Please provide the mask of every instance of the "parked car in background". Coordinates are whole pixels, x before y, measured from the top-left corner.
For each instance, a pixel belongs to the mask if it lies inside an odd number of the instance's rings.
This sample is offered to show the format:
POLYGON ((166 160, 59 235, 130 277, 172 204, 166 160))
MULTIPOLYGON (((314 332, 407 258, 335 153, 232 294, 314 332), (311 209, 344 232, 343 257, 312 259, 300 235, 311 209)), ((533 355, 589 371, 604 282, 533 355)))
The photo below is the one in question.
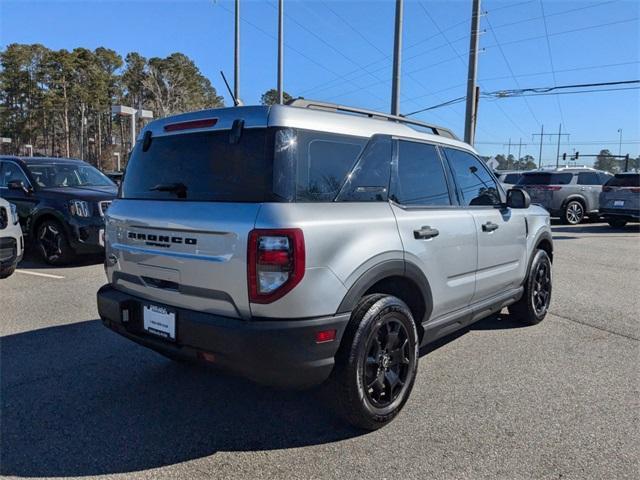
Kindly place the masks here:
POLYGON ((124 174, 124 172, 118 171, 106 171, 108 172, 103 172, 105 175, 117 185, 120 185, 121 182, 124 174))
POLYGON ((507 190, 517 184, 521 178, 524 171, 520 170, 521 171, 499 170, 495 172, 499 180, 506 190, 507 190))
POLYGON ((620 173, 609 179, 603 187, 599 201, 600 209, 600 213, 612 227, 619 228, 625 226, 627 222, 640 220, 640 173, 620 173))
POLYGON ((104 251, 104 214, 117 192, 117 186, 97 169, 83 161, 70 159, 35 157, 31 158, 2 156, 0 160, 0 196, 16 205, 20 223, 24 234, 33 244, 46 262, 55 265, 67 263, 77 254, 86 253, 99 253, 104 251))
POLYGON ((262 383, 305 388, 326 381, 341 415, 357 427, 374 430, 390 422, 405 405, 415 381, 420 347, 507 307, 517 321, 533 325, 545 318, 551 297, 553 246, 548 211, 530 204, 529 196, 522 188, 505 191, 477 153, 445 128, 385 114, 297 98, 291 105, 223 108, 167 117, 147 124, 135 145, 119 195, 107 214, 106 284, 98 291, 98 311, 106 327, 170 358, 208 362, 262 383))
POLYGON ((602 185, 612 178, 612 174, 587 167, 562 167, 524 172, 517 186, 528 190, 532 202, 540 205, 549 211, 552 217, 559 217, 564 223, 573 225, 581 223, 585 217, 599 218, 599 196, 602 190, 602 185))
POLYGON ((0 197, 0 280, 9 277, 15 270, 17 265, 22 258, 24 250, 24 242, 22 232, 20 226, 16 207, 4 199, 0 197))

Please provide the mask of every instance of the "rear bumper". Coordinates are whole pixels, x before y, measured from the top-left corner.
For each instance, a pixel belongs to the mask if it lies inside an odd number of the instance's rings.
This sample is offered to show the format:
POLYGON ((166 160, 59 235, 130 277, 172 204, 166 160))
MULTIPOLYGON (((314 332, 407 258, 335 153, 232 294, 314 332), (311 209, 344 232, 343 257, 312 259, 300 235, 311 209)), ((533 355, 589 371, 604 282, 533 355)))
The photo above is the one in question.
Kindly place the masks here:
POLYGON ((640 220, 640 210, 625 209, 615 208, 600 208, 599 213, 606 218, 615 218, 620 219, 633 220, 637 221, 640 220))
POLYGON ((98 291, 97 297, 99 314, 106 327, 148 348, 194 360, 200 360, 203 353, 208 353, 213 365, 245 377, 258 383, 270 385, 300 388, 320 384, 329 377, 334 365, 334 358, 350 315, 346 314, 320 318, 275 320, 269 319, 245 320, 171 307, 176 313, 176 341, 170 341, 148 333, 143 329, 142 308, 144 304, 153 303, 120 291, 108 283, 98 291), (316 331, 336 329, 336 339, 331 342, 316 344, 315 337, 316 331), (123 323, 123 313, 126 309, 129 319, 123 323))
POLYGON ((22 235, 18 238, 12 237, 4 237, 0 238, 0 273, 12 268, 20 262, 22 258, 24 250, 22 235))

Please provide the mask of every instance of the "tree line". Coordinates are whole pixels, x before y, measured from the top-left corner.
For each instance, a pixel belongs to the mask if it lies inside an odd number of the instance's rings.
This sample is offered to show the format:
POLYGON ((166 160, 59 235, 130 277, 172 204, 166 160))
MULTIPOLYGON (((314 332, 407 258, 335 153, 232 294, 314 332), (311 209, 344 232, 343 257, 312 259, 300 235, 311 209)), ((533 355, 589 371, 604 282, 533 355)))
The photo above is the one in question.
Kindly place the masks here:
POLYGON ((0 52, 0 136, 11 139, 11 143, 2 143, 4 153, 25 154, 25 145, 32 145, 33 154, 81 158, 103 168, 112 168, 113 153, 118 151, 124 156, 130 148, 130 119, 112 115, 111 106, 120 104, 139 109, 151 110, 156 118, 182 112, 224 106, 223 99, 191 59, 181 53, 174 53, 164 58, 146 58, 136 52, 130 52, 123 58, 113 50, 101 47, 95 49, 51 50, 42 45, 10 44, 0 52))

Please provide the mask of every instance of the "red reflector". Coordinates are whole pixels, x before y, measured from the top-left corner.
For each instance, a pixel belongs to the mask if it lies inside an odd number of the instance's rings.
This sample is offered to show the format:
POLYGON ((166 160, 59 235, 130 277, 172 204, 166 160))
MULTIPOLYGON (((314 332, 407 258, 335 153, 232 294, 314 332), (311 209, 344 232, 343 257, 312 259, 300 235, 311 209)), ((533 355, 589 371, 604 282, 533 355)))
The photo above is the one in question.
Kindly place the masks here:
POLYGON ((258 263, 263 264, 268 264, 287 265, 289 262, 289 255, 288 251, 281 251, 275 250, 273 251, 260 251, 259 254, 258 263))
POLYGON ((315 339, 316 339, 316 343, 323 343, 333 341, 336 339, 336 335, 337 331, 334 329, 330 329, 332 330, 328 330, 316 332, 315 339))
POLYGON ((168 124, 164 126, 164 131, 170 132, 171 131, 175 131, 193 129, 212 127, 217 124, 218 118, 211 118, 209 119, 203 119, 183 122, 168 124))
POLYGON ((215 361, 215 357, 213 354, 205 352, 198 352, 197 356, 202 360, 212 363, 216 362, 215 361))

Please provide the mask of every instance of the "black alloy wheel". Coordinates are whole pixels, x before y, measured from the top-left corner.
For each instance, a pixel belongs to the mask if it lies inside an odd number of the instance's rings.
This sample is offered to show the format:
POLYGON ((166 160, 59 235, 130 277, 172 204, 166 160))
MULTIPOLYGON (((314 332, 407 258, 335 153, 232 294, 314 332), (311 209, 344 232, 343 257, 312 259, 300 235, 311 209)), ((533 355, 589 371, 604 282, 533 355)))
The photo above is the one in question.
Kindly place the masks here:
POLYGON ((376 408, 384 408, 389 406, 397 399, 406 383, 410 372, 411 358, 409 335, 403 324, 396 318, 389 316, 382 321, 371 331, 367 347, 364 351, 366 355, 363 364, 363 375, 367 400, 376 408))
POLYGON ((71 254, 71 250, 63 228, 57 221, 47 220, 42 223, 38 228, 36 241, 38 249, 44 261, 52 265, 61 265, 68 262, 71 254))

